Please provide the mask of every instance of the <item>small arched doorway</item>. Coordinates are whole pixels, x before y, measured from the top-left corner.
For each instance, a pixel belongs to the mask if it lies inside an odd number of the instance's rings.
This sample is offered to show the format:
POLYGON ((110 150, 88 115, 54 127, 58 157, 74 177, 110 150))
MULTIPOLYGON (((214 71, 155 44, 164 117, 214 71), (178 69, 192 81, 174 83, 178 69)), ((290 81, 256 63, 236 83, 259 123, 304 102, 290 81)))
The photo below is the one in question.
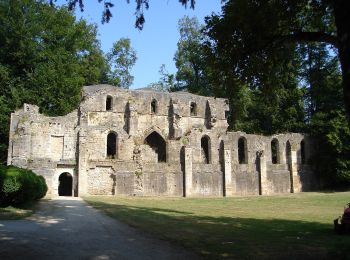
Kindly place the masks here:
POLYGON ((60 196, 72 196, 73 180, 73 178, 71 174, 67 172, 63 172, 59 177, 59 181, 58 194, 60 196))

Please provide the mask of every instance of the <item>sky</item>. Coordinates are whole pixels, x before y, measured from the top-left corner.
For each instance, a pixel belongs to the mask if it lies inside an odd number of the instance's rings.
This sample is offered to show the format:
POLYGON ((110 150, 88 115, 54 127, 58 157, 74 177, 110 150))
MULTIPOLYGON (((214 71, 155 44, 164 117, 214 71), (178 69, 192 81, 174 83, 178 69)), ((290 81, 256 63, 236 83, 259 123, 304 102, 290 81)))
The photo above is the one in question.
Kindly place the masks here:
MULTIPOLYGON (((113 16, 109 23, 102 24, 101 19, 103 7, 97 0, 84 0, 84 12, 80 12, 78 8, 75 12, 77 17, 82 17, 91 23, 97 24, 98 28, 98 39, 100 40, 102 49, 105 53, 109 51, 114 43, 121 38, 130 38, 132 47, 136 50, 137 56, 137 61, 131 72, 134 77, 132 89, 145 87, 149 84, 158 81, 160 77, 159 70, 161 65, 165 64, 168 72, 175 73, 176 69, 173 58, 177 48, 177 43, 179 39, 178 26, 178 20, 186 15, 191 17, 196 16, 200 23, 204 23, 204 17, 209 15, 213 12, 220 13, 221 9, 221 0, 202 0, 196 1, 196 5, 194 10, 182 6, 178 0, 149 0, 150 5, 149 9, 144 12, 146 22, 142 31, 140 31, 134 27, 135 21, 135 0, 130 0, 130 4, 127 4, 127 0, 110 0, 116 5, 111 9, 113 16)), ((65 0, 58 0, 57 4, 67 3, 65 0)))

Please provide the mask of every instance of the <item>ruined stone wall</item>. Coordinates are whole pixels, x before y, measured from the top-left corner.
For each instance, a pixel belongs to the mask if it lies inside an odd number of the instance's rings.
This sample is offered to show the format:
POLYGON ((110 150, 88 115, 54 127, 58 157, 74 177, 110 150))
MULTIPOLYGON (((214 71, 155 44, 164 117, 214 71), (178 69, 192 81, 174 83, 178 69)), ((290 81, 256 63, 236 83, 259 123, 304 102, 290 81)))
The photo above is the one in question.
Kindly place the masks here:
POLYGON ((23 108, 17 111, 11 115, 10 138, 8 154, 8 164, 10 164, 25 168, 29 168, 38 173, 44 176, 48 184, 50 194, 57 183, 57 172, 61 166, 68 165, 69 168, 74 169, 76 158, 77 127, 78 117, 76 110, 66 116, 56 117, 48 117, 39 113, 39 107, 32 105, 24 104, 23 108))
POLYGON ((226 99, 199 96, 183 92, 165 93, 146 90, 126 90, 106 85, 84 87, 82 101, 78 109, 65 116, 59 117, 47 117, 39 113, 38 107, 25 104, 23 109, 17 111, 11 115, 10 144, 8 163, 32 169, 46 178, 50 193, 58 196, 61 173, 66 172, 72 176, 74 195, 119 195, 204 196, 221 196, 250 195, 298 192, 312 188, 314 178, 309 161, 312 151, 309 137, 299 134, 283 134, 272 136, 251 135, 241 132, 227 132, 228 125, 225 116, 229 108, 226 99))

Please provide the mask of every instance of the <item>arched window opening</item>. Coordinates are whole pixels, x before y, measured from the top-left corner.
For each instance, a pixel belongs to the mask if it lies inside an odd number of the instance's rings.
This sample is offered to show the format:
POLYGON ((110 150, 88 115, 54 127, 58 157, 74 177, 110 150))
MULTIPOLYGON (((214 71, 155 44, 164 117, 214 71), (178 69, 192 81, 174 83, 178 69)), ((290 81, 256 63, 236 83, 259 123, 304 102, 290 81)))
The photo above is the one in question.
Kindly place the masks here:
POLYGON ((125 131, 129 134, 130 132, 130 123, 131 115, 130 104, 128 101, 125 107, 124 114, 124 127, 123 127, 125 131))
POLYGON ((277 139, 273 139, 271 142, 271 154, 272 164, 278 164, 280 163, 279 152, 279 143, 277 139))
POLYGON ((107 96, 106 101, 106 111, 111 111, 112 109, 113 104, 113 100, 111 96, 107 96))
POLYGON ((292 193, 294 192, 293 179, 292 166, 292 162, 291 153, 292 155, 291 149, 291 145, 289 141, 287 141, 286 144, 286 152, 285 150, 286 156, 286 161, 288 168, 288 169, 290 173, 290 192, 292 193))
POLYGON ((158 100, 153 99, 151 103, 151 112, 152 114, 156 114, 158 112, 157 101, 158 100))
POLYGON ((207 136, 203 136, 201 139, 201 157, 203 162, 207 164, 211 163, 210 162, 210 138, 207 136))
POLYGON ((300 152, 301 160, 301 164, 305 164, 306 163, 305 152, 305 143, 303 139, 300 144, 300 152))
POLYGON ((58 192, 59 196, 72 196, 73 180, 73 178, 71 174, 67 172, 63 172, 59 177, 59 183, 58 192))
POLYGON ((212 127, 212 115, 210 106, 209 101, 206 102, 205 117, 205 125, 207 129, 211 129, 212 127))
POLYGON ((166 162, 166 143, 162 136, 160 135, 155 131, 150 134, 149 134, 145 140, 145 143, 149 145, 156 154, 157 154, 158 162, 166 162))
POLYGON ((247 142, 246 138, 242 137, 240 137, 238 141, 238 158, 239 164, 247 164, 247 142))
POLYGON ((197 116, 197 104, 195 102, 191 102, 190 105, 190 115, 193 116, 197 116))
POLYGON ((107 158, 110 159, 116 159, 117 157, 117 135, 114 133, 112 132, 108 134, 107 139, 107 158))
POLYGON ((289 141, 287 141, 286 144, 286 162, 288 166, 288 170, 291 170, 291 162, 292 164, 291 157, 291 145, 289 141))

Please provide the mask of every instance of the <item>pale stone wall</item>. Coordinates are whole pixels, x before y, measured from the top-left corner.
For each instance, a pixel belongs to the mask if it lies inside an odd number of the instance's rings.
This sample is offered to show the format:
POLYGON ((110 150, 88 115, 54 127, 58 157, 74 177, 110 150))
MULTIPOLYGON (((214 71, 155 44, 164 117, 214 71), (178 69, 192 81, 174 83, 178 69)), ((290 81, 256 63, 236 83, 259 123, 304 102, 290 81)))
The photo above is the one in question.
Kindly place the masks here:
POLYGON ((296 192, 310 189, 314 182, 313 174, 308 161, 312 153, 310 138, 301 134, 283 134, 272 136, 251 135, 241 132, 227 132, 228 125, 224 115, 229 108, 227 99, 199 96, 184 92, 166 93, 144 90, 126 90, 107 85, 85 86, 79 108, 66 116, 58 117, 47 117, 39 113, 38 106, 25 104, 23 108, 11 114, 10 143, 7 163, 32 169, 46 178, 51 194, 58 195, 59 177, 65 171, 73 176, 73 190, 75 195, 96 194, 114 195, 123 194, 134 195, 191 196, 225 196, 266 194, 296 192), (245 163, 239 163, 238 141, 241 136, 246 140, 245 163), (275 137, 279 144, 278 154, 279 162, 272 164, 271 142, 275 137), (109 133, 116 136, 115 155, 108 155, 107 141, 109 133), (305 163, 301 162, 300 144, 303 139, 305 146, 305 163), (111 98, 112 104, 110 111, 106 106, 107 97, 111 98), (191 103, 195 103, 195 114, 191 109, 191 103), (291 148, 289 153, 286 150, 288 140, 291 148), (156 107, 152 108, 152 102, 156 102, 156 107), (150 144, 146 139, 151 135, 150 144))

